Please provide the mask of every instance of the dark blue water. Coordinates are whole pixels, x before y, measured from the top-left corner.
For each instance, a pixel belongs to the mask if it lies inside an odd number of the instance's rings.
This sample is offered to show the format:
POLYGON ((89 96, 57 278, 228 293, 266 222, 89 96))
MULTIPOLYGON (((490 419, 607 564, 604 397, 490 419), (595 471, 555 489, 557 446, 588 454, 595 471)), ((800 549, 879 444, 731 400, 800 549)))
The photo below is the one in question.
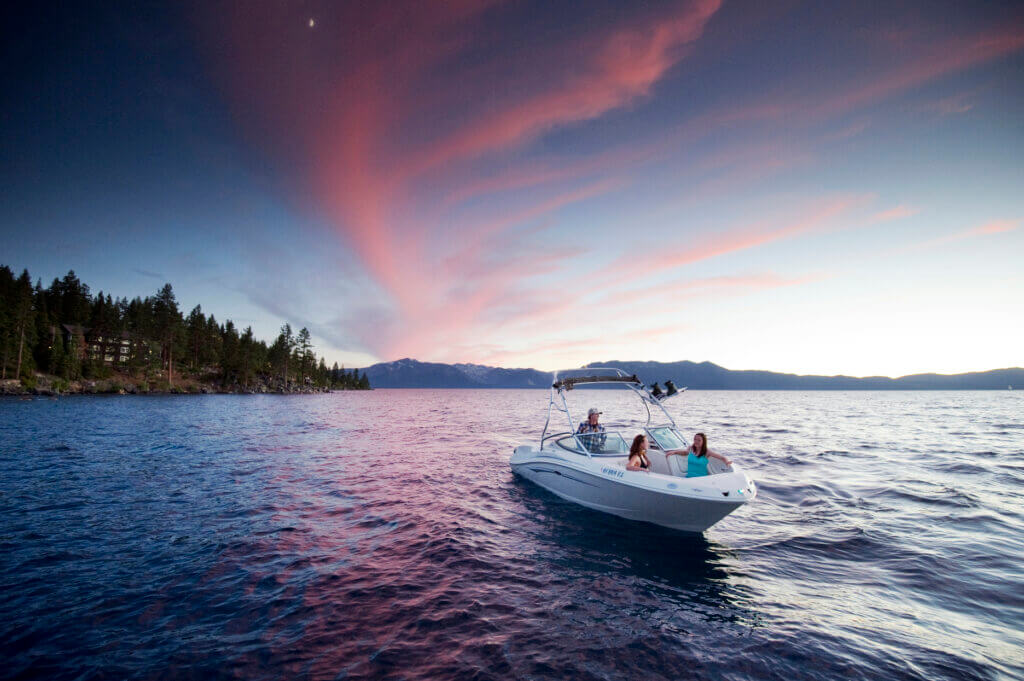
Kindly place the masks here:
MULTIPOLYGON (((1024 674, 1024 393, 860 393, 697 392, 669 403, 685 431, 705 430, 713 448, 740 460, 759 483, 760 497, 698 538, 576 508, 513 476, 506 463, 514 445, 537 439, 546 406, 546 391, 378 391, 314 396, 81 397, 0 403, 0 678, 599 679, 1009 679, 1024 674)), ((602 408, 608 421, 631 414, 626 395, 601 391, 582 396, 602 408)))

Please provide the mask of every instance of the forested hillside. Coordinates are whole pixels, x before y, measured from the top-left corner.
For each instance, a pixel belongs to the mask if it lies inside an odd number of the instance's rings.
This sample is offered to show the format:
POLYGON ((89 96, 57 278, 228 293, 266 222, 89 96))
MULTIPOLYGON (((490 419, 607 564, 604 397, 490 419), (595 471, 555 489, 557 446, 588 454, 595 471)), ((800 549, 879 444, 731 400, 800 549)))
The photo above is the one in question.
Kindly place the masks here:
POLYGON ((58 386, 81 380, 98 380, 127 376, 141 381, 147 388, 171 390, 183 382, 194 387, 196 380, 216 385, 218 389, 287 391, 308 388, 331 389, 369 389, 367 376, 327 364, 315 354, 308 328, 296 332, 286 323, 271 344, 254 337, 251 326, 239 331, 231 320, 220 322, 197 306, 184 316, 169 283, 148 297, 117 298, 101 291, 95 294, 71 271, 44 288, 40 280, 33 284, 27 269, 17 277, 7 265, 0 268, 0 379, 19 379, 26 388, 34 387, 38 373, 56 377, 58 386))

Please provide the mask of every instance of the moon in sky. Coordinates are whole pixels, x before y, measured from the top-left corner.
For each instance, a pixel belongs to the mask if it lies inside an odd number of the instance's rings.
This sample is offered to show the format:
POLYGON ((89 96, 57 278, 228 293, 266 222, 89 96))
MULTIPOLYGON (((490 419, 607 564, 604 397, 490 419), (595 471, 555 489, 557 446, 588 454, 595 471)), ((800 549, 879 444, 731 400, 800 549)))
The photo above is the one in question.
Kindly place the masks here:
POLYGON ((312 28, 315 26, 315 22, 313 18, 310 18, 309 21, 309 27, 312 28))

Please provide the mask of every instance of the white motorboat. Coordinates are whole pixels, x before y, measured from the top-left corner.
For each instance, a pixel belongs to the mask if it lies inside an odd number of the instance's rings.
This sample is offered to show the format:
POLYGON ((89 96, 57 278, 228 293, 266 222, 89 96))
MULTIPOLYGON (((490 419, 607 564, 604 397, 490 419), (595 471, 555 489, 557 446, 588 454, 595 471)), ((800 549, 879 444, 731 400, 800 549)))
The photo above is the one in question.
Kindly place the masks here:
POLYGON ((522 445, 515 448, 509 464, 514 472, 562 498, 590 508, 632 520, 643 521, 678 530, 700 533, 756 497, 756 485, 735 462, 728 466, 713 457, 709 462, 709 476, 685 478, 688 441, 679 431, 663 403, 668 398, 682 393, 669 383, 666 395, 656 383, 650 390, 634 375, 628 375, 620 369, 602 367, 555 372, 550 394, 547 419, 538 445, 522 445), (628 388, 642 401, 648 417, 641 430, 626 430, 627 438, 638 431, 648 435, 651 469, 647 471, 627 471, 629 445, 619 430, 579 434, 565 394, 581 384, 594 385, 609 384, 628 388), (556 412, 564 413, 569 431, 549 433, 553 414, 560 420, 556 412))

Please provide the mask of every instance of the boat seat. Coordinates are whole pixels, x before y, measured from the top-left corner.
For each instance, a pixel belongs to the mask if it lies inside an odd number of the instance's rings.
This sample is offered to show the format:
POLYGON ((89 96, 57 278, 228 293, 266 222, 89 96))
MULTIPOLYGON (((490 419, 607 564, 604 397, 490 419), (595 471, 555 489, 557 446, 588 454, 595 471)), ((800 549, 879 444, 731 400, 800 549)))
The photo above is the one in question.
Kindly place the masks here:
POLYGON ((708 466, 709 475, 713 475, 721 473, 732 472, 733 470, 731 466, 718 459, 710 458, 708 466))
POLYGON ((661 450, 649 449, 647 455, 651 465, 651 472, 667 475, 673 475, 670 471, 669 465, 664 454, 661 450))
POLYGON ((684 450, 680 453, 666 453, 665 457, 667 461, 668 474, 677 477, 686 477, 687 468, 686 451, 684 450))

